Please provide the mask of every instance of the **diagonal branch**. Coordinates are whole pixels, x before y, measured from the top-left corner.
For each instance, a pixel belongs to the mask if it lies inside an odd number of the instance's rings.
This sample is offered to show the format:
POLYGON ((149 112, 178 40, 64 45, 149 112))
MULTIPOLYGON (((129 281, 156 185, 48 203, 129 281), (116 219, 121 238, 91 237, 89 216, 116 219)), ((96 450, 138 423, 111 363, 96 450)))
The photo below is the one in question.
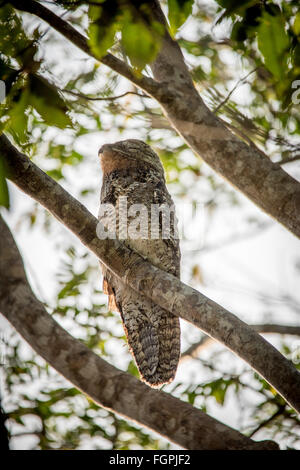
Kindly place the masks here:
POLYGON ((102 57, 98 56, 94 53, 91 50, 88 43, 88 38, 83 35, 71 25, 69 23, 35 0, 26 0, 26 3, 22 0, 10 0, 10 3, 19 10, 33 14, 47 22, 51 27, 60 33, 72 43, 88 55, 94 58, 126 78, 145 91, 152 95, 159 91, 159 85, 151 78, 143 75, 137 76, 131 68, 126 63, 109 53, 102 57))
POLYGON ((128 91, 116 96, 100 97, 92 97, 85 95, 85 94, 66 89, 62 89, 58 88, 61 92, 70 94, 73 96, 89 101, 113 101, 124 97, 130 95, 134 95, 138 96, 142 98, 150 98, 149 96, 145 94, 141 94, 137 92, 132 91, 128 91))
POLYGON ((0 310, 10 322, 31 346, 40 355, 68 380, 102 406, 155 431, 184 448, 195 449, 278 449, 277 443, 271 441, 255 442, 233 429, 210 417, 203 412, 161 391, 155 391, 142 383, 132 376, 115 368, 99 357, 80 342, 67 333, 46 311, 44 306, 34 295, 27 280, 21 256, 6 224, 0 216, 0 310))
MULTIPOLYGON (((293 335, 300 336, 300 326, 289 325, 271 324, 254 324, 249 326, 259 333, 282 334, 293 335)), ((199 341, 193 344, 182 353, 181 356, 180 361, 193 357, 197 357, 198 353, 209 346, 214 343, 214 339, 208 336, 203 336, 199 341)))
POLYGON ((284 403, 283 405, 279 405, 277 411, 272 415, 264 421, 259 424, 249 435, 249 437, 251 437, 263 428, 268 426, 273 421, 280 416, 283 416, 285 412, 286 406, 284 403))
POLYGON ((19 188, 39 202, 46 208, 79 238, 117 277, 137 291, 143 294, 165 309, 193 324, 234 352, 265 378, 296 410, 300 411, 300 375, 292 363, 285 358, 270 344, 250 327, 219 305, 185 284, 175 277, 155 267, 127 247, 117 239, 110 239, 100 240, 97 236, 97 219, 89 213, 87 209, 69 194, 57 183, 15 148, 3 134, 0 137, 0 154, 8 166, 9 177, 19 188))

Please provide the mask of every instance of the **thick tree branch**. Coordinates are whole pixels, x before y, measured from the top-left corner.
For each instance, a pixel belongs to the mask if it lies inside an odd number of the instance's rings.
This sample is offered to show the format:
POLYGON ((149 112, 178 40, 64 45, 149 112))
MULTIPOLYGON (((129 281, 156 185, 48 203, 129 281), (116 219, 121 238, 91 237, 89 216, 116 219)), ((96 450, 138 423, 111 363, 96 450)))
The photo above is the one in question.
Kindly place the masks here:
POLYGON ((15 148, 3 134, 0 137, 0 155, 5 161, 10 172, 9 177, 19 188, 39 202, 46 208, 78 237, 117 277, 137 291, 142 293, 159 305, 176 315, 192 323, 210 336, 218 340, 244 360, 267 380, 296 410, 300 411, 300 375, 293 365, 270 344, 251 328, 225 309, 171 275, 155 267, 138 255, 130 250, 121 242, 113 239, 99 240, 96 234, 98 220, 90 214, 87 209, 71 196, 57 183, 48 176, 15 148))
MULTIPOLYGON (((258 324, 256 325, 248 325, 253 329, 259 333, 284 334, 300 336, 300 326, 287 325, 271 324, 258 324)), ((197 356, 201 350, 205 349, 209 346, 214 343, 214 339, 208 336, 203 336, 201 340, 193 344, 185 351, 181 355, 180 361, 182 361, 191 357, 197 357, 197 356)))
MULTIPOLYGON (((300 184, 284 171, 280 166, 273 163, 255 148, 242 141, 227 129, 225 123, 211 112, 204 103, 192 83, 190 74, 185 64, 183 56, 179 46, 170 36, 166 28, 164 40, 160 51, 151 67, 155 79, 161 83, 164 89, 168 88, 169 92, 161 95, 159 101, 163 108, 166 115, 173 126, 182 136, 190 147, 212 167, 263 210, 300 238, 300 184)), ((165 20, 158 0, 154 0, 152 11, 155 18, 165 24, 165 20)))
POLYGON ((66 332, 46 311, 42 303, 36 299, 28 283, 20 254, 8 228, 0 215, 0 310, 17 330, 33 348, 40 355, 68 380, 102 406, 152 429, 180 446, 190 449, 278 449, 277 444, 271 441, 257 443, 229 427, 219 422, 188 404, 163 392, 155 391, 131 376, 111 366, 66 332))
POLYGON ((8 418, 1 405, 1 398, 0 401, 0 447, 1 451, 9 450, 9 435, 5 423, 8 418))

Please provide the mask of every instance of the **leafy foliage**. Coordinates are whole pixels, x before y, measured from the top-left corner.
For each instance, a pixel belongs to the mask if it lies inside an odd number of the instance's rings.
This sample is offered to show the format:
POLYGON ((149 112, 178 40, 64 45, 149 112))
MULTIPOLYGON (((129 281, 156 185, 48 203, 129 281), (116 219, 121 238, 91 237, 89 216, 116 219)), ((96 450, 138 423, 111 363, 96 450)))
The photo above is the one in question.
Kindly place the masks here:
POLYGON ((3 160, 0 160, 0 206, 5 206, 8 210, 9 206, 9 196, 7 184, 6 179, 6 174, 3 160))
POLYGON ((234 47, 246 56, 251 56, 255 61, 257 66, 261 66, 261 58, 271 75, 267 80, 273 85, 276 96, 282 103, 283 108, 291 104, 291 85, 299 76, 300 72, 299 63, 300 41, 298 30, 298 24, 299 6, 298 2, 293 1, 289 2, 282 1, 279 5, 273 2, 247 1, 242 3, 234 0, 226 1, 220 0, 218 2, 221 7, 225 9, 219 19, 221 21, 226 18, 231 18, 233 25, 231 33, 231 37, 234 47), (256 43, 261 55, 257 55, 255 49, 256 43))
POLYGON ((99 0, 99 6, 94 4, 89 6, 89 16, 90 20, 89 35, 90 38, 89 43, 94 53, 100 58, 104 56, 108 49, 112 47, 115 41, 116 33, 121 33, 121 46, 135 68, 137 72, 141 71, 147 64, 153 61, 159 49, 163 31, 162 26, 151 17, 151 8, 148 1, 143 0, 132 2, 127 2, 115 0, 103 1, 99 0))
MULTIPOLYGON (((117 76, 86 56, 78 55, 65 40, 57 36, 40 21, 22 14, 6 3, 0 5, 0 79, 5 80, 7 96, 0 108, 0 131, 9 132, 15 143, 52 177, 56 179, 95 212, 100 181, 95 149, 102 143, 132 137, 147 141, 158 152, 163 163, 169 188, 178 202, 203 203, 207 212, 206 234, 217 233, 219 239, 210 241, 212 246, 224 238, 213 228, 229 207, 247 233, 252 224, 240 198, 228 185, 196 158, 169 124, 154 100, 130 94, 120 99, 113 98, 127 90, 137 92, 117 76)), ((298 1, 274 2, 221 0, 216 3, 169 0, 162 3, 167 7, 171 34, 176 37, 184 53, 194 81, 209 107, 219 115, 249 143, 249 139, 276 160, 294 157, 300 149, 297 139, 300 132, 299 106, 292 101, 294 89, 291 85, 299 76, 300 15, 298 1), (238 99, 241 87, 246 88, 247 102, 238 99), (215 33, 221 25, 226 27, 221 38, 215 33)), ((28 447, 46 449, 112 448, 117 449, 144 448, 148 449, 169 448, 166 442, 102 409, 72 387, 11 333, 6 342, 5 388, 2 394, 12 444, 17 448, 27 432, 31 435, 28 447)), ((105 297, 100 290, 99 272, 94 260, 64 232, 60 232, 56 223, 43 208, 33 204, 21 210, 16 226, 19 230, 26 229, 26 239, 38 229, 49 244, 58 239, 52 252, 61 262, 52 277, 55 281, 55 293, 46 305, 50 313, 77 338, 114 365, 136 376, 138 372, 127 350, 119 318, 107 310, 105 297)), ((278 439, 286 445, 299 447, 299 420, 264 381, 247 369, 237 368, 229 352, 212 350, 205 360, 190 359, 191 375, 178 380, 166 388, 170 393, 216 415, 232 403, 242 431, 278 439), (249 403, 249 395, 256 397, 249 403)), ((162 40, 162 27, 153 20, 146 1, 93 0, 89 1, 59 0, 53 7, 57 14, 86 33, 92 49, 100 59, 109 50, 132 65, 136 73, 148 74, 148 66, 157 54, 162 40)), ((206 276, 203 260, 204 251, 188 251, 184 252, 184 275, 187 281, 205 286, 206 276)), ((7 207, 8 201, 5 171, 0 158, 0 203, 7 207)), ((184 324, 184 348, 190 346, 193 330, 184 324)), ((237 234, 230 224, 226 224, 234 241, 237 234)), ((289 356, 287 339, 283 351, 289 356)), ((261 306, 261 316, 268 309, 261 306)), ((259 215, 254 216, 259 227, 259 215)), ((45 301, 42 288, 40 297, 45 301)))
POLYGON ((90 45, 93 52, 100 58, 104 56, 109 48, 114 44, 115 36, 116 32, 120 30, 121 26, 122 13, 117 1, 104 1, 99 1, 99 6, 95 5, 89 5, 89 14, 90 24, 89 31, 90 45))
POLYGON ((148 26, 141 21, 134 21, 131 19, 130 21, 126 21, 122 29, 122 44, 126 53, 137 70, 142 70, 146 64, 151 63, 155 58, 159 50, 161 42, 162 30, 161 25, 156 22, 152 22, 151 27, 148 26))
POLYGON ((264 58, 265 64, 269 71, 278 79, 283 79, 287 70, 288 62, 287 51, 289 47, 289 39, 285 29, 285 25, 283 17, 280 14, 275 16, 265 12, 258 28, 258 47, 264 58))
POLYGON ((0 117, 2 124, 2 130, 6 130, 12 134, 19 145, 27 143, 31 129, 29 117, 34 110, 40 115, 47 125, 63 128, 72 124, 67 113, 68 109, 63 99, 56 88, 44 77, 37 75, 40 65, 40 61, 35 59, 38 49, 38 42, 40 38, 38 30, 34 31, 32 37, 27 36, 23 29, 21 20, 14 10, 10 5, 0 7, 0 79, 6 83, 7 97, 5 103, 0 109, 0 117))
POLYGON ((194 1, 192 0, 168 0, 168 17, 170 24, 170 30, 172 35, 174 36, 179 28, 183 25, 189 16, 192 12, 192 8, 194 1))

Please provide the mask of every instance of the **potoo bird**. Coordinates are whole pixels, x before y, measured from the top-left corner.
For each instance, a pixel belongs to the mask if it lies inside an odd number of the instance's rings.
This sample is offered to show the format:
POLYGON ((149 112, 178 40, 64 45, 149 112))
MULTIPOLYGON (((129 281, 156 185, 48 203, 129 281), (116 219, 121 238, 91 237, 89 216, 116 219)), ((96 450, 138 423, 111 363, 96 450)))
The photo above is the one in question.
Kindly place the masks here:
MULTIPOLYGON (((122 239, 127 246, 157 267, 179 277, 180 273, 180 252, 176 218, 174 211, 174 204, 166 186, 163 167, 157 154, 143 141, 130 139, 110 144, 105 144, 98 150, 103 174, 99 220, 110 234, 115 233, 115 238, 122 239)), ((118 310, 121 316, 130 351, 133 355, 142 380, 151 386, 158 386, 172 381, 175 375, 180 355, 180 328, 179 319, 144 296, 123 283, 101 264, 103 275, 103 290, 109 297, 109 305, 112 310, 118 310)))

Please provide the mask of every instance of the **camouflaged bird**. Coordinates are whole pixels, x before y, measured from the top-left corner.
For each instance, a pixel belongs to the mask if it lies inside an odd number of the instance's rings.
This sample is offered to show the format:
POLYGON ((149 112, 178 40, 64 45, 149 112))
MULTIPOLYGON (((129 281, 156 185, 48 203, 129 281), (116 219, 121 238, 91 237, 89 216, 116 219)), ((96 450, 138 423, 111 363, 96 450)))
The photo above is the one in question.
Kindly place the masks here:
MULTIPOLYGON (((127 246, 157 267, 179 277, 180 273, 180 252, 176 218, 174 212, 174 204, 166 187, 163 167, 157 154, 145 143, 139 140, 131 139, 105 145, 98 150, 103 174, 99 219, 103 226, 111 231, 113 226, 116 230, 116 238, 122 239, 127 246), (127 203, 127 233, 123 218, 121 221, 121 205, 127 203), (157 210, 157 207, 170 207, 171 216, 166 212, 157 210), (136 211, 130 211, 131 205, 136 211), (151 218, 151 213, 157 216, 151 218)), ((180 328, 179 319, 127 285, 125 285, 105 267, 101 264, 103 275, 103 290, 109 297, 109 307, 113 310, 118 310, 121 316, 128 343, 143 381, 153 387, 168 383, 174 379, 180 355, 180 328)))

